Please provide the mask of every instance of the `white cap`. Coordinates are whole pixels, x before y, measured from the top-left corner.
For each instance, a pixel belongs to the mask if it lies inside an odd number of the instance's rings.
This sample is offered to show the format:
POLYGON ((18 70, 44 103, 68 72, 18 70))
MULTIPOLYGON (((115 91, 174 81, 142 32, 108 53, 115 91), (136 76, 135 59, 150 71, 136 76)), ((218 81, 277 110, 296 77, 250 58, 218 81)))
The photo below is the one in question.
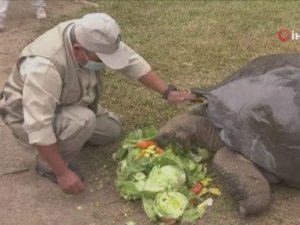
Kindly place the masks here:
POLYGON ((75 22, 75 26, 74 31, 76 39, 81 46, 91 52, 94 52, 101 60, 107 66, 112 69, 121 69, 125 67, 129 64, 129 55, 124 51, 123 44, 121 41, 121 31, 119 26, 113 18, 108 15, 104 13, 92 13, 84 16, 80 19, 75 22))

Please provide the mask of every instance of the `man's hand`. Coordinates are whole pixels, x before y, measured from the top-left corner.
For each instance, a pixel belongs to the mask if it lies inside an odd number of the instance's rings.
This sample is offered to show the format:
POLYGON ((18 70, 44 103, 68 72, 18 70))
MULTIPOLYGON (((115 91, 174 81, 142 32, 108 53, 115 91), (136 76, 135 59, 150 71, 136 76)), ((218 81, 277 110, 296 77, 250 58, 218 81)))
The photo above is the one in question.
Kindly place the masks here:
POLYGON ((171 102, 175 103, 190 100, 194 97, 193 96, 191 93, 176 91, 171 91, 168 96, 168 101, 171 102))
POLYGON ((69 169, 67 169, 62 175, 58 176, 57 176, 59 187, 60 185, 61 190, 68 194, 78 194, 84 191, 84 185, 79 178, 76 173, 69 169))
POLYGON ((46 162, 55 174, 57 178, 58 183, 60 187, 65 193, 72 194, 78 194, 84 191, 84 186, 82 182, 76 173, 75 173, 68 167, 66 162, 64 161, 59 152, 57 144, 56 143, 54 144, 45 146, 37 145, 37 148, 41 156, 46 162))
MULTIPOLYGON (((156 91, 161 94, 163 94, 166 90, 168 87, 168 86, 154 71, 150 71, 139 79, 140 82, 147 87, 148 87, 156 91)), ((167 96, 167 98, 169 102, 177 103, 189 100, 193 98, 194 97, 191 93, 178 91, 172 90, 167 96)))

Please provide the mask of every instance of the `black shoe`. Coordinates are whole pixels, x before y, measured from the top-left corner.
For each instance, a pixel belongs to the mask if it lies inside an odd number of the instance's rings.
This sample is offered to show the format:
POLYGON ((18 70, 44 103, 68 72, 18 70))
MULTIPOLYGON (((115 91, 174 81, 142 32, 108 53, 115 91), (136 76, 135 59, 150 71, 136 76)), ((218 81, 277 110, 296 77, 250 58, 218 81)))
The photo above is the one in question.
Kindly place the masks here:
MULTIPOLYGON (((53 182, 57 184, 58 184, 57 178, 54 172, 45 170, 45 169, 38 165, 36 165, 35 169, 39 175, 40 175, 47 178, 53 182)), ((69 164, 69 169, 70 169, 75 173, 76 173, 78 177, 79 177, 82 182, 84 181, 84 177, 79 168, 78 167, 73 165, 74 164, 69 164)))

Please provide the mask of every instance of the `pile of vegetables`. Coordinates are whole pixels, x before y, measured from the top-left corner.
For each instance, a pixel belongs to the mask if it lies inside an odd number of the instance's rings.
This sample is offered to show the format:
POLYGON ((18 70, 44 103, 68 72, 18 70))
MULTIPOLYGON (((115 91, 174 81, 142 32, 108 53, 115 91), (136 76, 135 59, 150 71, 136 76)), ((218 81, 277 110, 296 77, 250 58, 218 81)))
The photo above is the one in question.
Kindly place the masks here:
POLYGON ((219 189, 210 187, 212 179, 207 176, 207 168, 201 161, 207 156, 207 152, 202 150, 201 154, 195 154, 190 151, 184 150, 176 144, 172 144, 163 149, 157 146, 153 140, 156 135, 156 128, 147 128, 143 130, 140 129, 129 134, 125 139, 115 155, 115 159, 118 160, 118 167, 116 184, 121 196, 127 200, 142 199, 144 210, 151 221, 157 221, 163 224, 189 223, 201 217, 205 211, 206 206, 212 205, 212 196, 221 194, 219 189))

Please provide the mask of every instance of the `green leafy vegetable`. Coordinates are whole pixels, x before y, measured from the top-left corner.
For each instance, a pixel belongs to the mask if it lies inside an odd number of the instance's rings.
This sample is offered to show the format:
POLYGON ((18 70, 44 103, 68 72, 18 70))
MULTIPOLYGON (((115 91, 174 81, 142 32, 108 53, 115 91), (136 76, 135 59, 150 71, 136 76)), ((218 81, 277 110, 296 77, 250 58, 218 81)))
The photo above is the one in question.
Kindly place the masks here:
POLYGON ((174 165, 167 165, 162 167, 156 166, 154 166, 149 175, 148 178, 145 183, 143 188, 144 192, 155 192, 155 193, 167 190, 177 189, 179 188, 185 183, 186 179, 185 173, 183 170, 178 167, 174 165))
POLYGON ((157 214, 159 217, 164 218, 173 219, 177 219, 182 216, 186 208, 188 203, 188 199, 182 194, 178 192, 161 192, 163 193, 158 193, 155 199, 153 206, 154 206, 154 210, 157 214))
POLYGON ((144 197, 142 198, 143 204, 143 206, 146 213, 148 217, 151 221, 155 221, 157 219, 157 215, 154 209, 153 202, 154 202, 153 198, 151 198, 144 197))
POLYGON ((218 189, 209 187, 212 181, 207 175, 207 169, 205 164, 201 163, 203 158, 207 158, 207 150, 203 149, 199 152, 192 150, 183 149, 179 146, 175 144, 171 144, 164 149, 159 148, 153 141, 157 132, 155 128, 151 127, 142 130, 140 129, 131 133, 127 136, 118 150, 114 157, 118 162, 117 178, 115 182, 121 196, 127 200, 136 199, 142 199, 144 210, 151 221, 155 221, 159 220, 164 224, 174 224, 174 220, 181 223, 191 222, 201 217, 205 211, 205 207, 212 204, 207 204, 207 200, 212 196, 220 195, 221 193, 218 189), (198 186, 204 188, 199 188, 195 191, 198 186))
POLYGON ((181 221, 184 222, 188 222, 190 223, 196 220, 197 219, 202 217, 205 211, 205 209, 200 207, 195 207, 197 208, 192 208, 185 211, 183 214, 181 221))

